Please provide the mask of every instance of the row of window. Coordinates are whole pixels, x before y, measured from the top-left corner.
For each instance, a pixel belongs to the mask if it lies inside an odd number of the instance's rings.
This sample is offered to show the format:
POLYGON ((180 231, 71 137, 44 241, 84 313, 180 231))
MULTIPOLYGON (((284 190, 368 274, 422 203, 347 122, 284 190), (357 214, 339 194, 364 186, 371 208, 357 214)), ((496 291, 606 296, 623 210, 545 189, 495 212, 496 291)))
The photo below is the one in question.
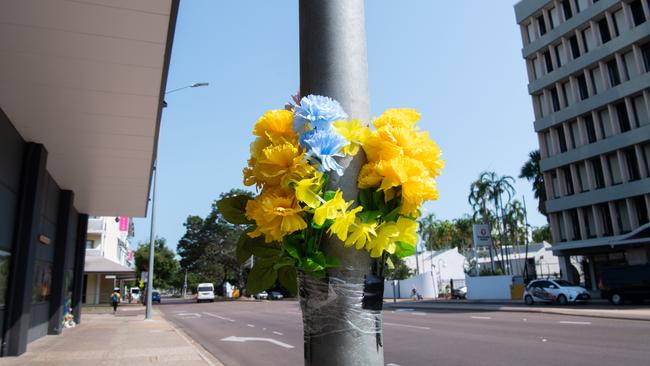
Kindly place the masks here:
POLYGON ((639 128, 650 125, 650 109, 648 105, 650 101, 650 91, 646 90, 642 93, 630 96, 610 104, 600 109, 592 111, 575 119, 563 122, 539 133, 540 150, 542 158, 548 158, 607 138, 639 128))
POLYGON ((577 13, 583 11, 593 3, 599 2, 597 0, 564 0, 560 1, 554 1, 550 7, 544 9, 536 15, 532 16, 528 22, 521 25, 525 29, 524 36, 524 43, 527 44, 534 42, 538 38, 545 35, 549 31, 571 18, 577 13))
POLYGON ((624 183, 631 182, 650 177, 650 142, 645 144, 633 145, 620 150, 611 152, 544 172, 544 176, 546 183, 546 191, 548 199, 553 199, 599 189, 624 183))
POLYGON ((644 10, 641 0, 635 0, 629 3, 622 2, 621 7, 611 12, 607 12, 599 19, 591 21, 584 26, 573 31, 573 34, 568 34, 527 60, 529 68, 529 81, 533 81, 574 60, 617 37, 628 30, 645 22, 650 17, 649 10, 644 10))
POLYGON ((551 225, 555 229, 553 241, 560 242, 591 239, 598 237, 625 234, 649 222, 649 211, 650 195, 642 195, 634 197, 592 205, 550 214, 551 225))

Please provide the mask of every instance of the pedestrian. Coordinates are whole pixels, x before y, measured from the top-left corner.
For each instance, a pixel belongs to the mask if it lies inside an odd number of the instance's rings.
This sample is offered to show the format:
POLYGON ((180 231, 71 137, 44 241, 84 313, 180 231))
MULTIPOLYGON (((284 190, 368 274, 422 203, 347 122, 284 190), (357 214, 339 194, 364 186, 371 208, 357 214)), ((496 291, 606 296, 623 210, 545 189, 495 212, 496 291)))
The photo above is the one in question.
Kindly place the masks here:
POLYGON ((115 288, 111 296, 111 300, 113 308, 113 314, 115 314, 117 310, 118 305, 121 299, 120 290, 119 288, 115 288))

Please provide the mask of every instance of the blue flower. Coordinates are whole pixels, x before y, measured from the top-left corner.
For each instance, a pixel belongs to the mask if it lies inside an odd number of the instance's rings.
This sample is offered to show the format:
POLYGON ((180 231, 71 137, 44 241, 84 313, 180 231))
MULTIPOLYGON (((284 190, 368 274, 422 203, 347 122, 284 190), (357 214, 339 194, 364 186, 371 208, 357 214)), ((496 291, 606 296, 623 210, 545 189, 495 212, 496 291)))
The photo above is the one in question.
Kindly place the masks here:
POLYGON ((294 131, 300 134, 305 130, 305 124, 310 123, 312 128, 316 130, 329 130, 333 121, 343 120, 349 117, 338 102, 331 98, 317 95, 309 95, 302 98, 299 105, 295 107, 294 131))
POLYGON ((307 148, 306 157, 308 159, 316 160, 320 165, 318 169, 323 172, 332 171, 336 171, 340 177, 343 175, 343 167, 338 164, 334 157, 341 157, 344 155, 339 151, 349 143, 345 138, 332 130, 313 130, 309 132, 309 136, 303 141, 307 148))

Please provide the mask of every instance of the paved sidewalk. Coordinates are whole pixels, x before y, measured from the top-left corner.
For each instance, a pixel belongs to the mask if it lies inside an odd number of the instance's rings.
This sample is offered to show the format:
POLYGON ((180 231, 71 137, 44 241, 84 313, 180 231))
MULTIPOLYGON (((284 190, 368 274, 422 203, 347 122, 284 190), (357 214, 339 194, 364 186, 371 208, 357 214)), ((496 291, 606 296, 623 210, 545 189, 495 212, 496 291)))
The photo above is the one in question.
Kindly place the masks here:
POLYGON ((441 310, 466 311, 499 311, 516 312, 545 313, 561 315, 633 320, 650 321, 650 306, 646 305, 624 306, 616 306, 610 305, 603 301, 596 301, 592 303, 584 305, 574 305, 562 306, 551 304, 543 304, 530 306, 514 301, 505 301, 501 302, 497 301, 429 300, 422 301, 400 301, 396 303, 385 301, 384 306, 385 310, 396 309, 441 310))
POLYGON ((117 316, 110 314, 84 314, 80 325, 74 328, 65 329, 61 336, 47 336, 30 343, 26 353, 20 356, 0 359, 0 365, 46 365, 50 366, 123 365, 168 365, 199 366, 221 366, 222 364, 183 333, 166 320, 155 310, 153 320, 145 321, 143 312, 136 309, 123 309, 127 311, 118 311, 117 316))

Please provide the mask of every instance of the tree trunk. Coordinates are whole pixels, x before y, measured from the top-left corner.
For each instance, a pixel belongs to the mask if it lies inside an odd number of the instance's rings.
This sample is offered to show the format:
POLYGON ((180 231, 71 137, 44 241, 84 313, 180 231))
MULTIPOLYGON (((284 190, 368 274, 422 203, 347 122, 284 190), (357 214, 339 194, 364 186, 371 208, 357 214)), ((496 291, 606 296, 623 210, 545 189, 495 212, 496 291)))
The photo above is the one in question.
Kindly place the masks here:
MULTIPOLYGON (((383 346, 380 311, 383 295, 383 280, 373 276, 373 261, 367 252, 345 247, 337 238, 325 237, 321 248, 325 253, 336 257, 340 260, 341 266, 329 270, 326 280, 317 280, 300 275, 301 308, 303 312, 305 365, 383 365, 383 346)), ((338 101, 351 118, 367 122, 369 118, 369 98, 368 94, 364 4, 364 0, 299 0, 300 29, 300 91, 302 96, 313 94, 328 96, 338 101)), ((332 171, 328 185, 331 189, 341 189, 345 199, 358 201, 357 177, 361 167, 366 161, 362 151, 353 158, 348 157, 339 162, 346 169, 342 178, 332 171)))

